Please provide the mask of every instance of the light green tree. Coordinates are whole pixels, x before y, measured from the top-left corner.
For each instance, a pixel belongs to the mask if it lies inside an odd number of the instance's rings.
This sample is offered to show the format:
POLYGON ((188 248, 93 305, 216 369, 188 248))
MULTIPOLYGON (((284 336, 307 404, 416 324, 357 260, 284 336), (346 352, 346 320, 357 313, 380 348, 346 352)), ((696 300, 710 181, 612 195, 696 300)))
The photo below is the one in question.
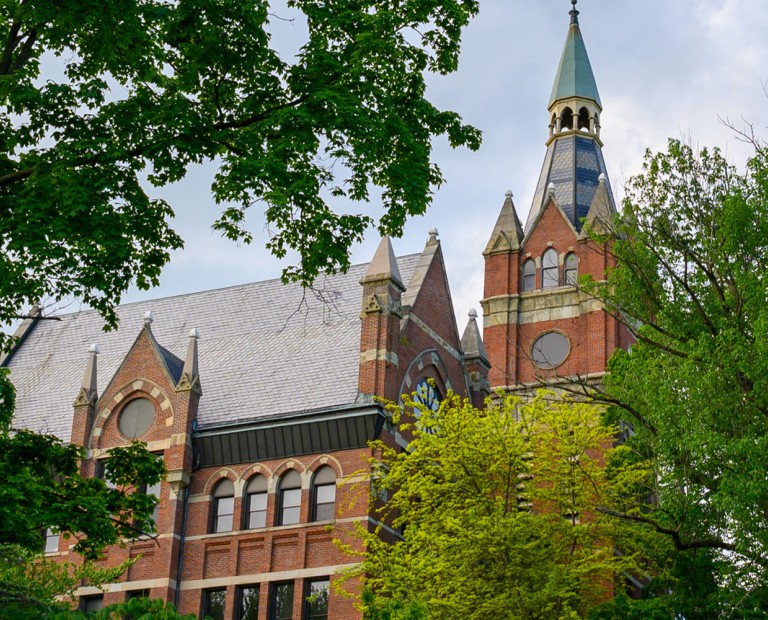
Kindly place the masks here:
MULTIPOLYGON (((400 408, 391 408, 398 432, 411 439, 403 450, 380 441, 375 446, 381 457, 374 461, 374 504, 383 525, 372 531, 359 530, 366 547, 359 570, 371 592, 366 609, 386 609, 389 601, 422 605, 428 618, 517 619, 584 618, 590 609, 612 595, 615 575, 638 569, 641 542, 652 537, 647 529, 624 524, 598 511, 596 507, 612 498, 605 469, 624 448, 612 448, 617 429, 600 423, 600 408, 584 403, 563 401, 552 393, 543 393, 530 402, 507 395, 481 411, 451 394, 436 412, 408 401, 406 408, 417 407, 418 421, 400 408)), ((641 467, 633 467, 635 477, 645 475, 641 467)))

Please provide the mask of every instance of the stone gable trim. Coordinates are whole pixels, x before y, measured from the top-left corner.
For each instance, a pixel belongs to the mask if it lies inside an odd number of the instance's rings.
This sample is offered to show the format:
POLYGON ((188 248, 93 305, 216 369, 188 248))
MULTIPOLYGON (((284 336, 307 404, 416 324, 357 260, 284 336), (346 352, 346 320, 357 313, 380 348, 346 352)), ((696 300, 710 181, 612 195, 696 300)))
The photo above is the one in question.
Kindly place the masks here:
MULTIPOLYGON (((453 357, 459 361, 463 361, 463 357, 462 353, 452 346, 444 339, 440 336, 420 318, 415 313, 410 312, 406 320, 411 320, 432 339, 443 348, 453 357)), ((405 326, 405 322, 401 327, 401 333, 405 326)))

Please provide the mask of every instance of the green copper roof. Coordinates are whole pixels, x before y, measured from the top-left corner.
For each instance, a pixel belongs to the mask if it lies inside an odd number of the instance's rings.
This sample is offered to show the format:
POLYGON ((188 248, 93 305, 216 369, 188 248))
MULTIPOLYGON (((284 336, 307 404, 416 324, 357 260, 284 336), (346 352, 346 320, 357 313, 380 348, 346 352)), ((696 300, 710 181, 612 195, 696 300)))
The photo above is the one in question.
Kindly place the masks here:
POLYGON ((593 99, 598 105, 602 107, 597 87, 587 52, 577 19, 573 17, 563 51, 550 99, 549 106, 559 99, 568 98, 576 96, 593 99))

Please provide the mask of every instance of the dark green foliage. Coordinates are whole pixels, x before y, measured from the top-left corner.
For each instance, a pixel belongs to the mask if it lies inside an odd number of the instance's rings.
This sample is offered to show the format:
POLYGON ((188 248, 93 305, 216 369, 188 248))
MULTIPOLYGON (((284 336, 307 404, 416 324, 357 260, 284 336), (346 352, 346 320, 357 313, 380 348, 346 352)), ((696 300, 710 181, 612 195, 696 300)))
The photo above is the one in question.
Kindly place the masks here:
POLYGON ((597 398, 616 405, 613 415, 631 423, 633 432, 626 443, 637 459, 649 461, 649 476, 623 497, 622 517, 649 524, 669 537, 679 553, 673 560, 674 611, 688 618, 745 618, 768 613, 765 604, 768 588, 768 338, 768 152, 758 143, 744 173, 730 166, 717 149, 697 151, 672 139, 667 152, 647 155, 643 174, 630 180, 622 218, 616 222, 616 240, 612 247, 618 263, 605 283, 582 280, 583 287, 604 300, 608 310, 620 318, 639 341, 627 352, 619 351, 610 360, 610 372, 597 398))
POLYGON ((154 484, 165 474, 163 461, 146 451, 144 444, 138 443, 109 450, 105 476, 113 486, 109 487, 104 479, 80 476, 80 460, 84 458, 84 448, 63 443, 58 438, 11 427, 6 408, 13 405, 13 388, 8 379, 8 371, 0 368, 0 412, 3 416, 0 425, 0 544, 11 544, 32 550, 41 548, 41 532, 50 527, 59 532, 70 533, 78 539, 74 550, 90 560, 98 558, 103 548, 127 538, 155 531, 152 516, 156 501, 153 496, 135 492, 142 484, 154 484))
POLYGON ((190 165, 213 160, 219 167, 212 189, 213 199, 224 207, 214 226, 229 238, 250 242, 245 213, 254 204, 265 211, 271 237, 267 246, 278 258, 297 251, 300 263, 284 270, 284 279, 309 284, 319 274, 349 267, 349 249, 369 227, 398 236, 408 216, 423 214, 443 177, 431 158, 432 136, 446 135, 453 146, 479 147, 479 131, 463 124, 457 114, 436 109, 425 97, 424 72, 446 73, 456 69, 461 31, 477 10, 477 0, 347 0, 341 1, 287 0, 287 8, 272 0, 130 0, 126 2, 83 0, 3 0, 0 9, 0 211, 0 323, 14 319, 30 304, 73 296, 98 309, 114 326, 114 307, 132 280, 142 289, 154 285, 170 251, 183 243, 170 227, 171 206, 150 194, 146 185, 162 186, 182 179, 190 165), (306 17, 308 38, 295 56, 286 58, 270 45, 272 23, 287 9, 306 17), (331 206, 341 198, 364 203, 373 199, 385 208, 378 222, 367 207, 357 213, 345 213, 331 206))

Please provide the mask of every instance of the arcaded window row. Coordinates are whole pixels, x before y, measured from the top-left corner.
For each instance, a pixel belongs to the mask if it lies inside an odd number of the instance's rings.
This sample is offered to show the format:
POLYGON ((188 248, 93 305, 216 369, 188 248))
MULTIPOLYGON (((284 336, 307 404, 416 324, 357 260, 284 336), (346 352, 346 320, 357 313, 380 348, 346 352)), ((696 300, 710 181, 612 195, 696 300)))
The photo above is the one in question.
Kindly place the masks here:
MULTIPOLYGON (((242 529, 255 529, 267 527, 268 524, 277 526, 299 524, 301 511, 302 486, 300 474, 294 470, 288 470, 279 479, 276 494, 275 514, 269 520, 268 509, 268 479, 260 474, 253 476, 245 486, 242 529)), ((325 466, 318 469, 313 475, 310 487, 311 508, 310 513, 310 521, 324 521, 333 519, 335 515, 336 487, 336 473, 331 467, 325 466)), ((232 531, 235 527, 235 490, 233 482, 226 477, 218 483, 212 493, 213 504, 210 531, 215 533, 232 531)))
POLYGON ((523 263, 522 270, 522 291, 531 291, 539 288, 543 289, 554 288, 564 285, 576 286, 578 277, 578 259, 575 253, 571 252, 566 255, 563 263, 562 280, 558 254, 553 248, 549 248, 543 253, 541 261, 540 278, 537 282, 537 268, 535 260, 530 258, 523 263))

